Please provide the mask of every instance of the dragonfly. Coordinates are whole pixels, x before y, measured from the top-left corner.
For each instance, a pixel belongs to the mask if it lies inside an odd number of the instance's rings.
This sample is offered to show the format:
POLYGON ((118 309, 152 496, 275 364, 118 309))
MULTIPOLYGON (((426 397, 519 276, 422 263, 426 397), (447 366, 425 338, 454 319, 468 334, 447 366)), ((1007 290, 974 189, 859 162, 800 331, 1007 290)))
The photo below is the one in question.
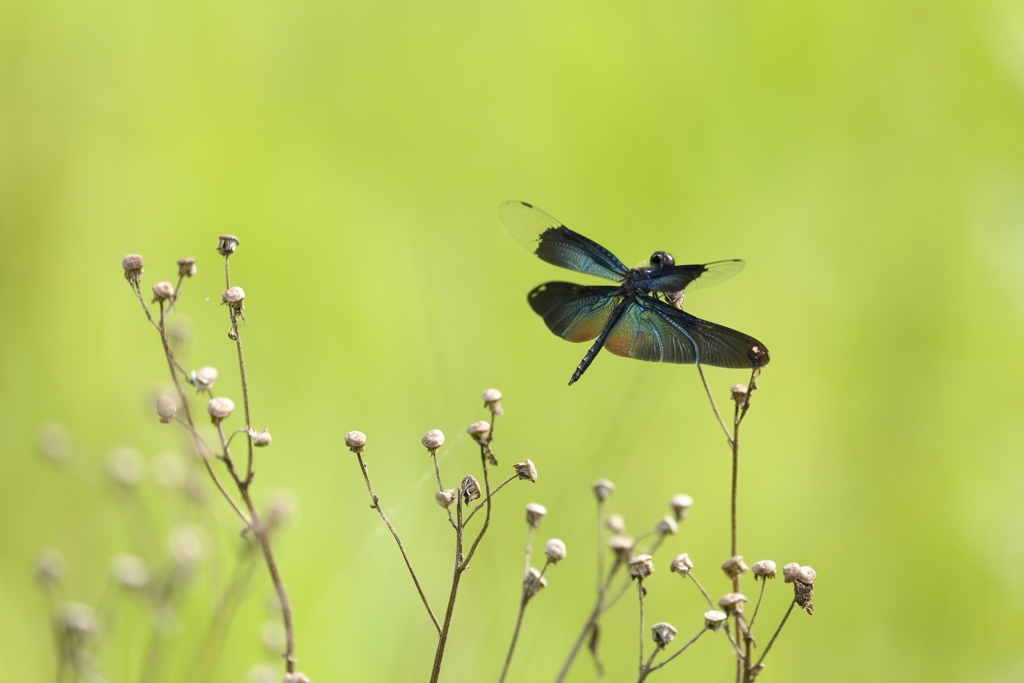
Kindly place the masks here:
POLYGON ((683 310, 684 292, 721 282, 741 271, 746 262, 736 259, 693 265, 676 265, 671 253, 655 251, 647 263, 630 269, 606 248, 570 229, 537 207, 522 201, 509 201, 499 205, 499 215, 510 233, 540 259, 559 267, 617 282, 615 286, 588 286, 558 281, 543 283, 528 293, 528 303, 554 334, 570 342, 593 342, 569 380, 570 386, 580 379, 603 347, 618 356, 653 362, 707 365, 728 368, 761 368, 770 361, 768 350, 759 340, 738 331, 696 317, 683 310))

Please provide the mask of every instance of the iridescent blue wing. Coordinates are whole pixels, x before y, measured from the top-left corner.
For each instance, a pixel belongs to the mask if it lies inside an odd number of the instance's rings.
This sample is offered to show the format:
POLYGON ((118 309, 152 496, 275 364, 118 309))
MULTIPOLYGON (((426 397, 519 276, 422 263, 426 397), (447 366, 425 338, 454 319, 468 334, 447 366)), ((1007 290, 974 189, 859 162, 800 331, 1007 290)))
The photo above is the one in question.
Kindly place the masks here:
POLYGON ((566 282, 548 282, 537 287, 528 294, 528 302, 536 313, 541 316, 552 333, 566 340, 574 342, 583 342, 596 339, 604 329, 616 304, 621 298, 614 295, 618 288, 609 286, 588 287, 566 282))
POLYGON ((705 264, 691 265, 679 265, 654 270, 638 280, 637 284, 647 291, 666 293, 672 293, 685 290, 689 291, 719 283, 731 277, 741 271, 746 263, 740 259, 732 259, 705 264))
POLYGON ((509 201, 499 205, 499 215, 509 232, 533 253, 546 262, 571 270, 617 281, 626 273, 627 269, 611 252, 585 237, 570 230, 548 214, 529 204, 518 201, 509 201))
POLYGON ((759 341, 743 333, 696 317, 651 297, 635 297, 606 339, 605 348, 617 355, 646 361, 670 363, 699 364, 729 368, 750 368, 765 366, 770 360, 766 347, 759 341))

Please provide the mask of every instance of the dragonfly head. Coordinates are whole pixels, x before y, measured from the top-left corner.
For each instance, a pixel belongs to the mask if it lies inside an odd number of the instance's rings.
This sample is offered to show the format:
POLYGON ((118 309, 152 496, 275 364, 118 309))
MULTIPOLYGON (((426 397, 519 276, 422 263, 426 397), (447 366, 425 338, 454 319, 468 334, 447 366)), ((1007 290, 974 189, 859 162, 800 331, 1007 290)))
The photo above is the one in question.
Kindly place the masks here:
POLYGON ((650 258, 650 266, 655 269, 666 268, 675 265, 674 257, 669 253, 662 251, 655 251, 650 258))

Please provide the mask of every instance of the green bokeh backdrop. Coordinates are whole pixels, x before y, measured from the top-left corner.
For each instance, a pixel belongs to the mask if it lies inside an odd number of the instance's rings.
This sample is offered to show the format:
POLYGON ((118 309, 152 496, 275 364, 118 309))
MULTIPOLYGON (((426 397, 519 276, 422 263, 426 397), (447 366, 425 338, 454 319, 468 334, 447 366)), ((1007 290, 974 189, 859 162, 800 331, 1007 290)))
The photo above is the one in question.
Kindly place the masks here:
MULTIPOLYGON (((130 443, 150 457, 181 442, 152 416, 151 399, 167 379, 158 341, 121 276, 120 257, 135 251, 147 257, 145 287, 172 277, 177 257, 196 255, 200 276, 186 284, 180 306, 195 334, 184 363, 220 367, 219 393, 237 398, 215 239, 226 231, 242 238, 231 272, 247 294, 246 346, 256 427, 269 425, 276 441, 258 460, 257 499, 283 489, 293 494, 298 511, 278 546, 294 605, 300 666, 316 681, 425 679, 435 639, 390 538, 371 509, 343 433, 366 431, 374 482, 439 611, 446 595, 452 538, 434 501, 420 435, 435 426, 449 435, 441 463, 450 482, 476 467, 465 425, 484 416, 478 392, 495 385, 507 396, 495 446, 503 465, 531 457, 542 478, 503 490, 490 533, 464 584, 443 679, 496 680, 514 620, 526 501, 542 501, 550 509, 540 536, 564 538, 570 551, 529 613, 512 680, 552 680, 592 598, 594 542, 591 480, 609 476, 619 487, 612 501, 636 533, 665 513, 670 495, 686 491, 698 501, 652 578, 648 616, 690 634, 700 626, 698 597, 666 569, 670 556, 687 550, 713 593, 726 592, 715 567, 728 556, 728 457, 694 368, 632 362, 603 353, 578 385, 565 384, 585 348, 552 337, 525 303, 525 292, 544 280, 573 278, 530 256, 502 228, 495 207, 508 198, 533 202, 633 264, 663 248, 685 263, 740 257, 749 263, 741 277, 688 297, 689 311, 764 339, 773 355, 745 429, 741 490, 741 550, 747 558, 811 564, 819 571, 815 616, 795 615, 770 657, 763 681, 1016 681, 1024 678, 1024 426, 1019 395, 1024 376, 1024 10, 1010 0, 711 2, 179 2, 8 0, 0 24, 0 432, 0 673, 4 680, 50 680, 56 671, 44 597, 31 578, 38 549, 55 545, 68 561, 67 597, 96 604, 106 590, 108 557, 128 550, 157 561, 164 541, 132 535, 134 512, 103 479, 108 451, 130 443), (37 429, 49 420, 63 423, 78 444, 74 461, 61 469, 38 457, 37 429)), ((180 631, 156 681, 182 681, 211 611, 239 547, 236 519, 214 498, 206 519, 219 553, 180 616, 180 631)), ((239 681, 266 655, 260 642, 268 583, 261 567, 222 647, 213 681, 239 681)), ((146 612, 127 600, 99 660, 108 681, 138 681, 150 631, 146 612)), ((635 608, 624 603, 608 619, 604 643, 610 681, 629 680, 635 670, 635 608)), ((702 641, 662 679, 732 680, 725 641, 702 641)), ((157 527, 167 530, 179 507, 149 482, 140 493, 157 527)), ((719 399, 744 373, 708 369, 719 399)), ((782 612, 787 587, 771 584, 767 620, 782 612)), ((590 663, 582 659, 571 680, 592 680, 590 663)))

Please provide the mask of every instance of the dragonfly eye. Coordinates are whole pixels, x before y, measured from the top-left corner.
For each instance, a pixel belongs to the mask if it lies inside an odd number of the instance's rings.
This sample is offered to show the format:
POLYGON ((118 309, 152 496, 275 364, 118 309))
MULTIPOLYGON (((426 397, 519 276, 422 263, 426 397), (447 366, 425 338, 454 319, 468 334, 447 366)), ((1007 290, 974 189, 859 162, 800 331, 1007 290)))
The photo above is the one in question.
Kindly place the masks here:
POLYGON ((656 269, 664 268, 673 266, 675 263, 672 255, 663 251, 658 251, 653 253, 650 259, 650 265, 656 269))

